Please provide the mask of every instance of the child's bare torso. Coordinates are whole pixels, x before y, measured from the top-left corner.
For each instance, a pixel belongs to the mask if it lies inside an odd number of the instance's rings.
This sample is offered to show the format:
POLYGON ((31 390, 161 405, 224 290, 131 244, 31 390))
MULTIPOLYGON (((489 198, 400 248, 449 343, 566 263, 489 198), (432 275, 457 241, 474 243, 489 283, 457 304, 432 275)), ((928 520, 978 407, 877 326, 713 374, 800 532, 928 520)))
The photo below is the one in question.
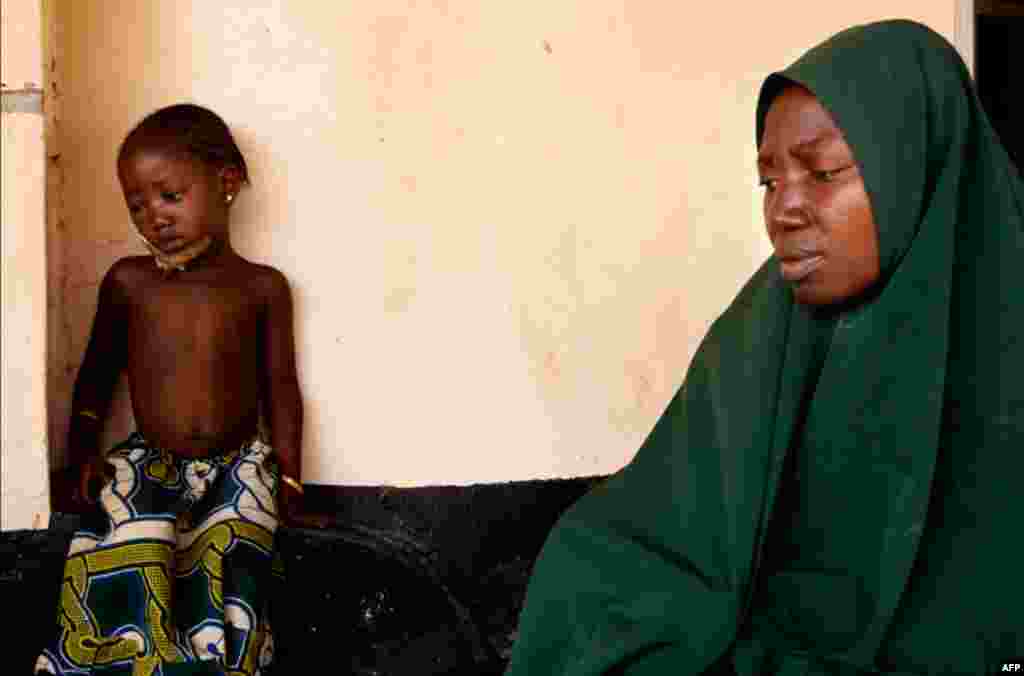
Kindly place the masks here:
POLYGON ((179 272, 166 279, 149 257, 125 259, 119 278, 124 310, 127 352, 125 362, 136 426, 150 444, 183 455, 195 457, 237 447, 256 434, 265 363, 263 355, 266 296, 263 291, 267 268, 236 257, 212 267, 179 272))

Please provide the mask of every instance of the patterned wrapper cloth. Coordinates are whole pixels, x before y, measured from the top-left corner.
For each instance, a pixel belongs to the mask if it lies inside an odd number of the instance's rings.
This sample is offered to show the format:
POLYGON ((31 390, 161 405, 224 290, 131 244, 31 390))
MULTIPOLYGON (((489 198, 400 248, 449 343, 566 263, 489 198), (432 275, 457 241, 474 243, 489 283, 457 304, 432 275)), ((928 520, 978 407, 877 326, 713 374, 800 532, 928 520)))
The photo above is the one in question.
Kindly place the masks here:
POLYGON ((182 676, 189 674, 261 675, 272 662, 274 647, 267 612, 269 581, 281 572, 272 546, 278 522, 275 503, 279 475, 270 446, 256 439, 230 452, 202 458, 184 458, 151 446, 137 432, 109 452, 107 459, 115 473, 100 494, 100 506, 107 523, 75 532, 64 571, 55 640, 37 659, 36 674, 111 676, 182 676))

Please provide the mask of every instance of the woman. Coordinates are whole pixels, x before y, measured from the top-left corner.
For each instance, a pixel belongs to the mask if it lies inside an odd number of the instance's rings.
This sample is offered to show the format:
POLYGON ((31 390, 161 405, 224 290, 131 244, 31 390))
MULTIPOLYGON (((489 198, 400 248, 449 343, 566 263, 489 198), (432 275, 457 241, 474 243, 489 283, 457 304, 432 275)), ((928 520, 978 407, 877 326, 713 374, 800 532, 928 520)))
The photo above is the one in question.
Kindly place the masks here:
POLYGON ((631 464, 568 510, 548 539, 531 581, 509 676, 625 674, 985 674, 1002 660, 1024 655, 1024 591, 1019 499, 1024 459, 1024 188, 977 100, 964 65, 950 44, 923 25, 890 20, 842 31, 762 86, 757 112, 757 135, 767 231, 775 250, 707 335, 680 389, 631 464))

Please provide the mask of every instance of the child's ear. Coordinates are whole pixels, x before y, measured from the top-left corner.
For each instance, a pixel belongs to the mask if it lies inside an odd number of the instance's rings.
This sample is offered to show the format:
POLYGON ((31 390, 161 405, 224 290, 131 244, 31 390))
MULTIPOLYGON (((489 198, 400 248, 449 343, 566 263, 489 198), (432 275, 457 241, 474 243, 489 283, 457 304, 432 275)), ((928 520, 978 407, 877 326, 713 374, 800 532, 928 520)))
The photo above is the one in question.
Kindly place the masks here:
POLYGON ((221 189, 225 197, 237 195, 242 186, 241 173, 238 167, 232 165, 228 165, 223 167, 218 171, 221 185, 221 189))

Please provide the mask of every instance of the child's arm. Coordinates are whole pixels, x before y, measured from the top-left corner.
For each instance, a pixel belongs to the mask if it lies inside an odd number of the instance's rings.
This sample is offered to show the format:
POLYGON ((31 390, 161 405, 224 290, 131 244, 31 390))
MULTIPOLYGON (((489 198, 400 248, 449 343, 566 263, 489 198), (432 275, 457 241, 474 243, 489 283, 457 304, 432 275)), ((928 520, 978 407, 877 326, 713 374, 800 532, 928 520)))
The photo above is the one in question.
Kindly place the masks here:
POLYGON ((100 448, 100 437, 117 382, 126 362, 127 348, 125 319, 126 309, 122 278, 124 266, 120 260, 106 274, 100 286, 98 304, 89 342, 75 381, 67 447, 68 457, 72 465, 79 467, 78 502, 83 503, 90 500, 89 482, 102 459, 100 448))
MULTIPOLYGON (((271 436, 271 444, 275 450, 281 474, 297 482, 301 482, 301 453, 303 414, 302 398, 296 371, 293 320, 293 306, 290 288, 284 275, 275 269, 269 275, 264 335, 265 364, 264 407, 271 436)), ((282 510, 287 520, 293 520, 298 515, 301 493, 286 480, 282 480, 279 489, 282 510)))

